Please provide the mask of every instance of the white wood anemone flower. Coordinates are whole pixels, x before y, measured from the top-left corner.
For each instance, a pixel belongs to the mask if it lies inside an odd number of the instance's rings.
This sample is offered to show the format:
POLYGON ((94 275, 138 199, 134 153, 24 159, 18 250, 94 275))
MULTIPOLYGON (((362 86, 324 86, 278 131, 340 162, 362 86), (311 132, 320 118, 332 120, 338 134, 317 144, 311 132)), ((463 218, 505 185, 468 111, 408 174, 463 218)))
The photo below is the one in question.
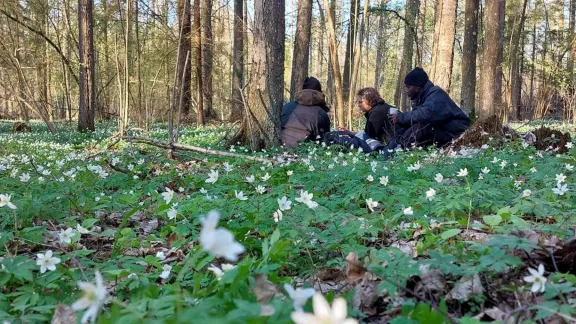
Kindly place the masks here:
POLYGON ((545 285, 547 281, 547 279, 544 275, 544 267, 541 263, 536 271, 536 269, 528 268, 529 273, 532 275, 524 277, 524 281, 528 283, 532 283, 531 291, 534 293, 539 292, 537 291, 544 292, 545 290, 545 285))
POLYGON ((6 206, 11 209, 16 209, 17 207, 12 203, 11 202, 11 195, 0 194, 0 207, 2 207, 6 206))
POLYGON ((289 200, 288 200, 286 196, 281 197, 283 198, 277 200, 279 206, 279 210, 282 211, 290 210, 292 202, 289 200))
POLYGON ((378 205, 379 204, 378 202, 373 200, 372 198, 368 198, 367 200, 366 198, 366 204, 370 211, 373 212, 374 212, 374 210, 378 205))
POLYGON ((296 311, 291 313, 291 319, 297 324, 357 324, 358 320, 347 318, 347 309, 346 300, 343 298, 339 298, 335 299, 331 307, 322 294, 316 293, 313 297, 313 308, 314 312, 313 314, 309 313, 299 312, 296 311))
POLYGON ((40 266, 40 273, 45 273, 47 270, 52 271, 56 270, 56 264, 59 264, 62 260, 56 257, 53 257, 53 253, 51 250, 47 250, 45 254, 40 254, 42 253, 37 254, 37 260, 36 264, 40 266))
POLYGON ((430 201, 433 200, 436 194, 436 192, 433 188, 429 188, 429 189, 426 193, 426 199, 430 201))
POLYGON ((468 175, 468 171, 467 168, 463 168, 465 169, 460 169, 460 170, 457 174, 458 177, 466 177, 468 175))
POLYGON ((237 242, 236 242, 232 233, 226 229, 217 227, 220 215, 217 211, 211 211, 206 218, 202 218, 203 227, 201 231, 199 240, 204 250, 217 257, 223 257, 229 261, 237 261, 238 255, 244 252, 245 250, 244 246, 237 242))
POLYGON ((99 271, 95 271, 95 285, 89 282, 78 282, 78 286, 83 292, 83 296, 72 305, 72 309, 77 311, 86 309, 86 310, 81 320, 82 323, 88 323, 89 319, 92 323, 96 323, 97 316, 100 309, 106 302, 108 294, 106 288, 103 284, 103 279, 99 271))
POLYGON ((314 288, 298 288, 294 289, 291 285, 285 284, 284 287, 289 296, 292 300, 294 309, 297 312, 303 312, 303 307, 307 302, 310 298, 314 296, 316 292, 314 288))

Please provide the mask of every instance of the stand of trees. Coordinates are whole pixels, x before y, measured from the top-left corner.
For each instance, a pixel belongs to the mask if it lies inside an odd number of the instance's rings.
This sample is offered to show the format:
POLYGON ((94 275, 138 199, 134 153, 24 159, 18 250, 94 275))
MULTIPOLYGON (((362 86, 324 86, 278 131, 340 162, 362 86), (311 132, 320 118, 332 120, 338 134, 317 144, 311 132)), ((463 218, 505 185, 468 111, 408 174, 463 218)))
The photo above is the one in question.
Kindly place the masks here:
POLYGON ((410 108, 402 90, 402 78, 412 67, 421 66, 428 71, 433 82, 445 88, 467 113, 480 120, 496 114, 504 121, 550 118, 576 122, 574 61, 576 56, 576 1, 512 0, 408 0, 401 4, 385 0, 288 0, 284 1, 208 0, 25 0, 1 2, 0 14, 0 118, 24 119, 41 118, 55 131, 53 121, 65 119, 76 122, 79 131, 94 131, 97 120, 116 118, 122 132, 131 121, 144 128, 154 121, 168 121, 203 124, 208 121, 240 121, 242 126, 237 138, 257 148, 278 143, 279 117, 282 105, 294 95, 307 75, 314 75, 322 81, 337 125, 351 125, 355 115, 354 93, 359 87, 376 86, 387 100, 405 110, 410 108))

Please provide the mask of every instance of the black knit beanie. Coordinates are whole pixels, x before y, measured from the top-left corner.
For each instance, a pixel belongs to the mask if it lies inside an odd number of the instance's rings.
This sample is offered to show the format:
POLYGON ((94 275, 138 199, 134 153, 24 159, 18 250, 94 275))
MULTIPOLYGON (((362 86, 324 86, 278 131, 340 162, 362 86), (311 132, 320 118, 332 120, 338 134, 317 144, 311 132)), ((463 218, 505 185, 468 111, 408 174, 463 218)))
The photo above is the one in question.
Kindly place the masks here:
POLYGON ((422 87, 426 86, 425 85, 429 80, 429 78, 427 74, 422 68, 418 67, 416 67, 410 72, 406 75, 404 82, 407 85, 422 87))
POLYGON ((321 85, 319 80, 313 77, 307 77, 304 82, 302 88, 303 89, 309 89, 316 90, 320 92, 322 92, 322 90, 321 85))

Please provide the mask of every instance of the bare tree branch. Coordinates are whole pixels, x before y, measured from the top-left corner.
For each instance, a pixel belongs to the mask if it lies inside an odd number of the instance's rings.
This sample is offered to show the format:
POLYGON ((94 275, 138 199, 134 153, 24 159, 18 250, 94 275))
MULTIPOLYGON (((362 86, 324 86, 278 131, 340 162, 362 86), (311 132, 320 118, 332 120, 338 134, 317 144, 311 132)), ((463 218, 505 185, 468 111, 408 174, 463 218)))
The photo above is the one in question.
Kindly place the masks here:
POLYGON ((67 67, 70 73, 78 85, 79 81, 78 76, 74 72, 74 70, 71 65, 69 59, 65 56, 60 48, 49 38, 41 31, 38 30, 15 17, 10 15, 8 12, 3 9, 0 9, 1 13, 11 20, 17 23, 43 38, 51 47, 55 49, 67 67))

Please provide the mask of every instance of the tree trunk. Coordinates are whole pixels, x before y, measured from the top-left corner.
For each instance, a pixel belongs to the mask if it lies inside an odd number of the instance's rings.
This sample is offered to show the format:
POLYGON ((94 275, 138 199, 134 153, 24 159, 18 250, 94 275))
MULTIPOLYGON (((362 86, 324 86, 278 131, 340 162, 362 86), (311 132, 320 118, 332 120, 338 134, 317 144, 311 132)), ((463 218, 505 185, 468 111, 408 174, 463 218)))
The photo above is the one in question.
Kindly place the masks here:
POLYGON ((204 125, 205 123, 204 105, 203 94, 202 60, 202 37, 200 9, 200 0, 194 0, 194 35, 195 57, 196 76, 197 88, 197 100, 196 98, 197 106, 197 125, 204 125))
POLYGON ((125 25, 124 32, 125 39, 124 68, 124 104, 122 117, 120 119, 121 124, 120 129, 120 134, 124 135, 125 130, 129 123, 130 92, 130 69, 131 63, 130 50, 131 14, 131 0, 126 1, 125 25))
MULTIPOLYGON (((327 93, 328 101, 333 104, 336 102, 334 75, 333 60, 331 51, 330 46, 331 46, 330 39, 330 33, 329 28, 334 28, 336 31, 336 24, 335 26, 336 18, 335 14, 336 10, 336 4, 335 0, 331 0, 329 6, 330 6, 330 10, 332 26, 327 25, 328 21, 324 16, 322 9, 319 2, 319 9, 320 15, 323 20, 327 22, 324 26, 325 26, 328 31, 328 45, 329 49, 328 54, 328 64, 327 68, 328 72, 327 79, 327 93)), ((338 111, 337 109, 333 109, 332 112, 334 116, 333 119, 336 125, 337 118, 336 116, 338 111)), ((328 13, 328 9, 326 12, 328 13)))
MULTIPOLYGON (((192 35, 191 30, 191 9, 190 0, 178 0, 178 9, 179 29, 181 34, 179 38, 179 53, 177 73, 177 80, 183 79, 182 85, 177 81, 180 89, 181 87, 184 91, 182 105, 182 112, 183 116, 189 116, 190 114, 192 98, 191 87, 192 72, 191 55, 189 53, 192 47, 191 40, 192 35), (186 62, 186 57, 188 57, 188 62, 186 62)), ((176 105, 174 101, 172 105, 176 105)))
POLYGON ((311 0, 298 0, 298 10, 296 31, 294 45, 290 91, 290 100, 292 101, 297 91, 301 90, 304 81, 308 74, 309 64, 310 45, 313 1, 311 0))
POLYGON ((80 61, 79 68, 80 72, 79 77, 79 106, 78 131, 95 131, 94 118, 94 110, 96 106, 95 85, 95 68, 93 33, 93 19, 92 15, 93 5, 93 0, 79 0, 78 4, 79 32, 79 45, 80 61))
POLYGON ((284 16, 285 0, 255 0, 254 4, 253 53, 253 59, 251 69, 251 75, 248 93, 248 103, 240 131, 230 142, 235 144, 238 140, 243 144, 250 144, 252 151, 257 151, 267 147, 280 144, 280 118, 283 104, 284 84, 284 62, 285 20, 284 16))
POLYGON ((424 36, 426 32, 425 23, 426 25, 426 18, 427 4, 428 0, 421 0, 418 14, 417 29, 417 42, 416 40, 417 47, 416 66, 423 66, 423 61, 425 45, 425 41, 424 36))
POLYGON ((484 120, 494 115, 498 112, 502 102, 501 93, 501 74, 497 73, 498 65, 499 48, 502 44, 502 22, 501 15, 504 15, 501 4, 505 4, 505 0, 497 0, 493 1, 487 1, 484 10, 484 24, 485 28, 482 70, 480 81, 480 100, 477 111, 478 120, 484 120))
POLYGON ((509 57, 509 64, 510 70, 509 70, 510 90, 510 107, 504 111, 504 121, 507 122, 510 115, 514 116, 522 109, 521 104, 522 76, 520 72, 522 55, 520 54, 524 51, 520 47, 521 40, 523 36, 524 27, 526 16, 526 11, 528 0, 524 0, 523 3, 522 11, 515 14, 511 19, 514 23, 510 31, 512 34, 510 38, 509 57))
POLYGON ((138 116, 137 123, 138 121, 138 126, 142 128, 147 121, 147 116, 145 116, 145 111, 143 105, 142 96, 143 86, 142 82, 141 53, 140 35, 139 20, 139 0, 134 1, 134 19, 135 35, 136 57, 136 63, 137 83, 138 87, 137 106, 138 116))
POLYGON ((576 0, 569 0, 569 40, 570 40, 568 52, 567 70, 570 77, 570 81, 573 85, 574 79, 574 61, 576 54, 576 40, 575 36, 576 36, 575 30, 576 26, 576 0))
POLYGON ((359 27, 359 33, 357 42, 356 47, 354 51, 355 55, 354 63, 352 71, 351 86, 351 92, 348 98, 348 114, 347 125, 348 129, 352 129, 353 115, 355 94, 358 77, 360 70, 360 62, 362 55, 362 44, 364 36, 364 29, 367 22, 368 14, 369 0, 364 0, 364 4, 363 11, 362 20, 359 27))
POLYGON ((535 81, 535 73, 536 51, 536 46, 537 48, 536 39, 536 30, 537 22, 534 18, 532 33, 532 40, 531 63, 530 82, 529 91, 529 95, 530 111, 526 114, 529 116, 533 116, 535 111, 534 85, 535 81))
POLYGON ((443 88, 446 92, 450 92, 453 62, 454 47, 456 20, 457 0, 439 0, 436 10, 435 31, 435 36, 432 55, 432 62, 430 68, 430 77, 434 84, 443 88))
POLYGON ((244 26, 244 17, 243 0, 234 0, 234 26, 233 35, 234 39, 233 44, 233 62, 232 91, 232 102, 231 121, 237 121, 242 119, 244 108, 241 91, 244 87, 244 34, 243 30, 244 26))
MULTIPOLYGON (((100 67, 103 73, 103 77, 100 78, 100 83, 101 87, 104 87, 111 77, 110 72, 110 53, 108 44, 109 26, 110 14, 109 16, 108 0, 105 0, 101 2, 102 4, 102 15, 100 19, 100 23, 102 30, 101 32, 104 43, 104 61, 100 60, 100 67)), ((99 100, 99 110, 101 118, 111 118, 109 113, 111 102, 110 97, 108 91, 104 91, 102 95, 99 100)), ((63 38, 66 39, 66 36, 63 38)))
POLYGON ((480 0, 466 0, 465 9, 465 25, 461 73, 462 77, 461 94, 461 99, 460 104, 463 111, 470 116, 474 116, 475 106, 476 84, 476 63, 478 43, 477 41, 478 25, 478 16, 480 0))
POLYGON ((326 9, 330 42, 329 46, 333 77, 333 83, 336 109, 335 110, 337 118, 334 122, 337 125, 345 125, 343 90, 342 89, 342 80, 338 56, 337 46, 337 42, 334 19, 335 15, 332 11, 333 8, 327 0, 323 0, 326 9))
MULTIPOLYGON (((382 85, 382 79, 381 75, 384 74, 383 63, 385 51, 386 39, 384 36, 384 21, 384 13, 381 11, 378 21, 377 45, 376 54, 375 68, 374 81, 374 88, 379 90, 382 85)), ((383 8, 386 2, 385 0, 380 0, 380 7, 383 8)))
POLYGON ((344 67, 342 83, 343 95, 344 100, 347 101, 350 94, 350 88, 352 71, 352 64, 354 60, 354 46, 356 39, 357 34, 358 18, 358 0, 350 0, 350 8, 349 25, 347 37, 345 57, 344 60, 344 67))
POLYGON ((409 107, 409 100, 404 91, 404 79, 407 73, 412 69, 413 53, 413 47, 416 35, 415 32, 416 30, 415 25, 417 13, 419 9, 419 0, 408 0, 406 3, 406 20, 404 30, 403 52, 394 99, 395 105, 402 111, 407 111, 409 107))
POLYGON ((217 118, 213 107, 213 77, 212 73, 213 67, 213 52, 214 44, 212 26, 212 10, 213 0, 202 0, 201 14, 202 16, 202 54, 201 52, 202 60, 203 94, 204 106, 204 111, 207 118, 217 118))
POLYGON ((504 0, 499 3, 500 7, 499 11, 500 13, 499 17, 500 19, 499 23, 500 31, 499 30, 500 37, 498 43, 498 51, 496 69, 495 91, 497 91, 497 95, 499 99, 496 112, 498 114, 502 117, 502 114, 504 110, 504 106, 503 102, 502 93, 504 77, 503 67, 504 53, 504 46, 505 24, 505 12, 506 4, 505 0, 504 0))
POLYGON ((576 130, 576 102, 574 102, 576 99, 576 81, 574 75, 574 61, 576 54, 576 35, 575 31, 576 25, 576 0, 570 0, 569 3, 569 41, 567 69, 569 77, 568 84, 569 82, 569 92, 571 101, 572 111, 573 125, 576 130))

